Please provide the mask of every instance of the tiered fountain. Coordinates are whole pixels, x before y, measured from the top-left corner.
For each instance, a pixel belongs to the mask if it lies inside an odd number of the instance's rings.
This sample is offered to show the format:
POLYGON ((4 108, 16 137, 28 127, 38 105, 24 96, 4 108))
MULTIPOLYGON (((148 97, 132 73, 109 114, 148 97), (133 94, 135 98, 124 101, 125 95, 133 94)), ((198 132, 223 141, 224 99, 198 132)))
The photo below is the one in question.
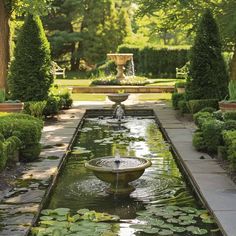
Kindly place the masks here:
MULTIPOLYGON (((128 61, 133 59, 133 54, 131 53, 109 53, 111 54, 107 54, 107 57, 112 60, 114 61, 117 66, 117 72, 116 79, 120 81, 125 79, 126 78, 124 73, 125 67, 125 65, 128 61)), ((116 103, 116 106, 122 104, 120 103, 128 99, 129 94, 127 93, 118 93, 116 94, 109 94, 108 97, 109 100, 116 103)))

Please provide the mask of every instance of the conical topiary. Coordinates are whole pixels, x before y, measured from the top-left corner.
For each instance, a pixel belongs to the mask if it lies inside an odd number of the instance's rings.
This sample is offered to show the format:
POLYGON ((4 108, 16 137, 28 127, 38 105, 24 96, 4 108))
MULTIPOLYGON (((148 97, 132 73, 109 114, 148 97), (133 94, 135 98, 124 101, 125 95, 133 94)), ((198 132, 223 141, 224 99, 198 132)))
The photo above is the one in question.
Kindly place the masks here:
POLYGON ((45 34, 40 18, 37 16, 28 15, 25 20, 25 22, 17 39, 17 42, 15 50, 14 58, 11 64, 10 69, 8 80, 9 89, 12 99, 18 99, 24 101, 38 101, 46 99, 48 96, 49 89, 53 81, 53 77, 51 71, 51 64, 50 47, 45 34))
POLYGON ((211 99, 211 98, 220 100, 226 97, 228 93, 228 75, 223 57, 221 53, 221 42, 218 27, 216 23, 210 10, 206 10, 202 18, 198 28, 194 44, 191 51, 189 79, 187 80, 186 93, 186 100, 197 99, 211 99))

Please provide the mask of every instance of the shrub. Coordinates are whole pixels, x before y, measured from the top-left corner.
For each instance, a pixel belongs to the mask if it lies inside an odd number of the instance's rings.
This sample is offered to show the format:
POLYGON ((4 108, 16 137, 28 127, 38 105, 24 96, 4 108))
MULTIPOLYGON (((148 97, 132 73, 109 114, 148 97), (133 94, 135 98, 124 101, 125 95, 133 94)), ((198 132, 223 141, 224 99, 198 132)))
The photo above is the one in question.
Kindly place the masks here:
POLYGON ((5 100, 5 90, 1 88, 0 89, 0 103, 4 102, 5 100))
POLYGON ((11 95, 12 99, 19 99, 23 101, 39 101, 47 99, 48 95, 49 89, 53 81, 53 77, 51 71, 51 67, 50 48, 40 19, 38 16, 34 16, 28 15, 22 28, 18 38, 15 50, 14 60, 12 62, 10 68, 10 72, 8 80, 9 84, 9 88, 11 95))
POLYGON ((230 160, 231 167, 235 172, 236 168, 236 131, 224 131, 223 134, 223 139, 227 149, 227 155, 229 160, 230 160))
POLYGON ((216 111, 212 113, 213 117, 214 118, 218 120, 224 121, 223 120, 223 112, 221 110, 217 110, 219 111, 216 111))
POLYGON ((60 98, 56 96, 51 95, 51 96, 48 97, 46 105, 43 113, 45 117, 49 116, 53 116, 58 114, 60 107, 60 98))
POLYGON ((199 131, 196 131, 193 136, 193 145, 196 149, 196 150, 200 151, 204 151, 206 148, 206 144, 203 137, 203 133, 199 131))
POLYGON ((209 107, 215 108, 217 111, 218 107, 218 100, 216 99, 204 99, 200 100, 200 99, 198 100, 192 100, 188 101, 188 103, 189 109, 192 114, 194 114, 198 112, 204 108, 209 107))
POLYGON ((224 130, 236 130, 236 120, 226 120, 224 124, 224 130))
POLYGON ((185 96, 185 94, 173 93, 172 94, 172 99, 171 97, 172 101, 172 105, 174 109, 178 109, 178 103, 180 100, 184 100, 185 96))
POLYGON ((68 91, 63 93, 57 95, 57 96, 60 100, 59 103, 60 105, 60 109, 69 109, 72 105, 73 101, 71 97, 71 95, 68 91))
POLYGON ((154 47, 147 46, 145 47, 140 47, 129 45, 122 45, 117 49, 121 53, 133 53, 134 62, 135 70, 136 74, 157 77, 164 77, 162 78, 175 77, 176 75, 176 68, 179 68, 186 64, 188 60, 189 47, 166 47, 168 46, 154 47))
POLYGON ((203 123, 208 120, 212 119, 212 114, 208 112, 203 112, 201 111, 193 115, 193 119, 196 125, 201 129, 203 123))
POLYGON ((31 115, 40 119, 42 119, 44 110, 46 106, 47 102, 45 101, 39 101, 37 102, 29 102, 29 108, 28 108, 30 112, 30 116, 31 115))
POLYGON ((178 109, 180 110, 181 114, 189 113, 189 108, 188 108, 186 100, 180 100, 178 103, 178 109))
POLYGON ((211 113, 216 112, 216 109, 212 107, 206 107, 202 109, 201 108, 200 112, 207 112, 211 113))
POLYGON ((224 112, 223 115, 224 120, 236 120, 236 112, 224 112))
POLYGON ((20 154, 22 155, 20 156, 24 158, 22 159, 28 161, 32 161, 36 159, 37 159, 41 151, 41 144, 37 143, 38 144, 28 145, 26 149, 22 149, 20 154))
POLYGON ((217 151, 217 147, 222 144, 222 135, 221 133, 224 127, 224 122, 212 119, 210 120, 206 120, 202 125, 202 133, 204 141, 205 142, 207 151, 211 153, 216 153, 217 151))
POLYGON ((41 136, 41 131, 43 127, 43 122, 40 120, 31 116, 24 114, 15 114, 3 115, 4 114, 0 115, 0 131, 6 140, 7 139, 13 137, 11 136, 16 136, 21 142, 20 152, 20 156, 22 159, 26 159, 25 155, 24 157, 24 152, 25 152, 33 146, 39 144, 39 143, 41 136))
POLYGON ((227 96, 228 92, 228 75, 226 69, 226 67, 221 51, 222 46, 221 45, 219 32, 218 27, 214 19, 210 10, 206 10, 200 22, 197 32, 194 44, 191 50, 190 61, 190 65, 189 78, 187 79, 186 94, 186 100, 201 99, 215 99, 222 100, 227 96))
POLYGON ((3 170, 5 167, 8 161, 11 161, 16 151, 19 150, 19 149, 21 145, 21 141, 16 136, 12 136, 5 140, 3 138, 3 134, 2 136, 1 134, 2 138, 0 142, 0 170, 3 170))

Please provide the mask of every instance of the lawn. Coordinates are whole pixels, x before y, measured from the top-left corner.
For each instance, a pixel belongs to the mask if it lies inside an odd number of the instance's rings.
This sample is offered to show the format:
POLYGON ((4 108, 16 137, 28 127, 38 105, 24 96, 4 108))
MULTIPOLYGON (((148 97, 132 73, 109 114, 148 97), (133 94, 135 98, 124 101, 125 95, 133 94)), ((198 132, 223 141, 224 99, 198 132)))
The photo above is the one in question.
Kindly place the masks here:
POLYGON ((151 101, 164 100, 171 100, 171 93, 149 93, 147 94, 148 93, 139 95, 138 99, 141 101, 149 101, 147 100, 151 101))
POLYGON ((92 94, 84 93, 73 93, 72 95, 72 99, 75 101, 104 101, 106 100, 106 96, 108 95, 102 94, 94 94, 90 93, 92 94))

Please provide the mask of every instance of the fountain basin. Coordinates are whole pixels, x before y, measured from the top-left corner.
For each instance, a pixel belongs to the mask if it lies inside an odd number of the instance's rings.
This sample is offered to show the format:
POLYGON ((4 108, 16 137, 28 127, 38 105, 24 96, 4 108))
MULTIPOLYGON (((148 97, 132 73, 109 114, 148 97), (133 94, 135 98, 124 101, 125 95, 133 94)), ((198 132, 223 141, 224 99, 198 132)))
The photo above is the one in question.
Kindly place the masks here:
POLYGON ((110 187, 107 190, 108 193, 120 195, 127 195, 136 189, 133 186, 129 185, 129 183, 141 177, 145 170, 147 168, 151 166, 151 162, 145 159, 136 157, 121 157, 117 160, 115 157, 109 156, 110 157, 105 157, 93 159, 84 164, 86 168, 93 171, 94 175, 101 180, 107 183, 110 183, 110 187))
POLYGON ((115 65, 125 65, 127 61, 131 60, 133 56, 133 54, 131 53, 111 53, 107 54, 107 57, 112 60, 117 64, 115 65))
POLYGON ((121 94, 117 93, 119 94, 111 94, 107 95, 109 100, 116 103, 118 105, 127 100, 129 96, 129 94, 127 93, 119 93, 121 94))

